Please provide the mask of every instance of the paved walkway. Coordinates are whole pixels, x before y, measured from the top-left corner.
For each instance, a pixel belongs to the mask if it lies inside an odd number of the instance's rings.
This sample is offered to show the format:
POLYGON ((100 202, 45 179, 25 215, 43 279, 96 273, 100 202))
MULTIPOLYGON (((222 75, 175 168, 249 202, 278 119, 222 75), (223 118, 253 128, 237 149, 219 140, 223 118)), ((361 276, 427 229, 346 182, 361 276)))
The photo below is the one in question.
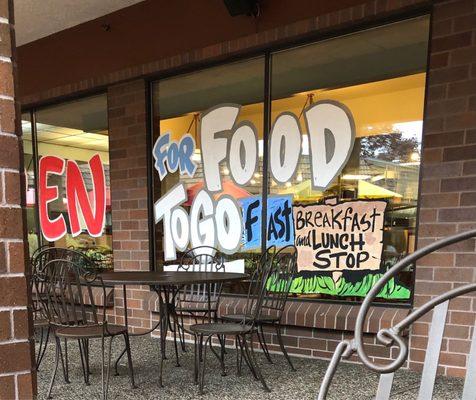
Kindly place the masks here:
MULTIPOLYGON (((236 377, 234 352, 230 350, 227 356, 228 375, 224 377, 220 375, 218 363, 213 355, 208 351, 205 393, 200 399, 207 400, 225 400, 256 399, 269 400, 292 399, 301 400, 314 399, 328 362, 312 359, 294 358, 296 373, 290 370, 283 357, 274 354, 275 364, 268 364, 263 357, 259 357, 260 363, 264 376, 273 392, 265 393, 258 382, 254 380, 244 365, 242 377, 236 377)), ((197 387, 193 383, 193 353, 190 345, 188 352, 181 356, 182 367, 176 368, 174 359, 165 360, 164 388, 159 389, 157 372, 158 341, 147 337, 131 338, 134 364, 138 389, 131 390, 125 362, 120 367, 120 376, 111 375, 109 395, 109 399, 168 399, 198 399, 197 387)), ((92 347, 91 362, 91 386, 87 386, 83 383, 79 354, 76 343, 71 342, 69 346, 70 372, 71 384, 64 384, 60 366, 52 395, 54 399, 97 399, 101 398, 100 375, 100 340, 96 340, 92 347)), ((339 367, 329 399, 341 400, 372 399, 378 382, 378 376, 357 365, 343 364, 339 367)), ((392 400, 406 400, 416 398, 419 376, 409 371, 403 371, 396 375, 392 400)), ((461 398, 462 383, 460 379, 440 379, 436 383, 434 399, 449 400, 461 398)), ((54 347, 51 342, 38 375, 39 399, 45 399, 53 365, 54 347)), ((114 350, 118 355, 122 342, 121 338, 116 338, 114 350)), ((173 353, 171 344, 168 352, 173 353)))

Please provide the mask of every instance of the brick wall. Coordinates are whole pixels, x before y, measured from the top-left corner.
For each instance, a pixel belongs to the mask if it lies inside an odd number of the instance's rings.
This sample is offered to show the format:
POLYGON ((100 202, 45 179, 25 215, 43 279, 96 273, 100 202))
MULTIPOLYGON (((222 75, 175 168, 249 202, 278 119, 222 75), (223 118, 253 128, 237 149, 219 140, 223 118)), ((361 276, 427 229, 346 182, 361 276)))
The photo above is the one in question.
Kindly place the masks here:
POLYGON ((16 68, 12 54, 14 48, 13 5, 11 1, 0 1, 0 146, 2 150, 0 157, 0 299, 0 399, 25 399, 33 397, 36 389, 36 375, 33 369, 33 354, 32 325, 28 310, 27 280, 25 274, 25 244, 24 215, 21 207, 24 193, 20 194, 21 183, 24 179, 21 146, 21 129, 16 118, 17 110, 15 99, 14 72, 16 68))
MULTIPOLYGON (((431 2, 415 0, 371 0, 366 3, 289 24, 285 26, 178 54, 145 64, 80 81, 31 95, 24 99, 24 103, 32 103, 101 86, 111 85, 108 94, 109 108, 114 255, 116 269, 148 269, 148 245, 146 201, 146 148, 145 83, 138 79, 142 76, 209 60, 221 59, 249 50, 253 50, 313 33, 326 33, 342 28, 398 14, 431 2), (131 82, 118 84, 129 78, 131 82)), ((475 0, 449 0, 434 2, 430 68, 425 127, 422 191, 419 238, 419 246, 435 239, 476 225, 476 41, 475 0)), ((435 295, 464 282, 474 281, 474 268, 476 261, 474 240, 423 259, 418 265, 415 302, 418 306, 435 295)), ((297 302, 292 305, 300 310, 308 306, 304 320, 311 314, 323 318, 325 325, 315 329, 306 325, 286 328, 286 340, 293 353, 317 356, 328 356, 338 340, 346 335, 351 326, 352 308, 344 313, 342 307, 297 302), (333 320, 335 330, 326 325, 333 320)), ((452 374, 463 373, 476 307, 475 301, 471 296, 452 303, 441 363, 441 372, 452 374)), ((128 289, 131 325, 140 328, 149 326, 152 307, 146 306, 152 296, 147 288, 128 289)), ((414 326, 410 357, 412 367, 420 368, 428 331, 428 322, 422 322, 414 326)), ((375 310, 370 317, 369 328, 376 329, 387 311, 375 310)), ((121 322, 122 293, 116 289, 116 321, 121 322)), ((289 311, 286 323, 297 324, 295 314, 289 311)), ((375 357, 387 358, 388 354, 374 348, 375 357)), ((400 314, 393 311, 392 322, 400 314)))
MULTIPOLYGON (((419 234, 419 247, 444 236, 476 227, 476 4, 473 0, 442 1, 435 4, 433 16, 428 95, 424 133, 424 146, 419 234)), ((475 281, 476 253, 475 240, 468 240, 422 259, 417 268, 415 295, 415 305, 421 305, 435 295, 466 283, 475 281)), ((451 304, 440 360, 441 372, 451 375, 463 375, 475 320, 476 303, 473 295, 455 300, 451 304)), ((419 369, 424 358, 429 324, 426 320, 415 325, 412 332, 410 358, 412 367, 419 369)))
MULTIPOLYGON (((113 86, 108 88, 108 101, 110 168, 110 177, 113 229, 113 246, 114 270, 149 270, 149 249, 147 195, 147 161, 146 138, 146 85, 143 79, 113 86)), ((129 287, 128 292, 129 324, 137 329, 149 326, 150 322, 150 313, 143 308, 143 298, 147 298, 150 292, 148 287, 141 288, 129 287)), ((115 313, 117 323, 123 323, 123 294, 122 289, 116 289, 115 298, 115 313)))

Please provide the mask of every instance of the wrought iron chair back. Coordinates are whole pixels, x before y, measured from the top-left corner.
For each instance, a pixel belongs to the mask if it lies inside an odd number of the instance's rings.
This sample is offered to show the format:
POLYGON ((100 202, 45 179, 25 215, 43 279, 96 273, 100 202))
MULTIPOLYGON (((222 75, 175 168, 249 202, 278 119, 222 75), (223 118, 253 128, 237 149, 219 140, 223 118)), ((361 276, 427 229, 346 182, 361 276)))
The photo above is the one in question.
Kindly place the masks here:
POLYGON ((81 266, 69 260, 59 259, 55 259, 47 262, 39 273, 36 282, 42 286, 42 292, 44 295, 40 297, 43 306, 41 309, 45 317, 51 325, 72 327, 73 326, 100 325, 105 326, 106 318, 106 302, 102 307, 98 307, 95 301, 95 297, 92 290, 93 284, 102 288, 103 296, 105 296, 105 287, 101 278, 91 271, 85 269, 81 266))
POLYGON ((270 315, 280 319, 284 310, 293 279, 297 272, 297 248, 293 245, 289 245, 279 250, 273 257, 271 263, 270 273, 266 283, 266 292, 262 306, 262 314, 270 315))
POLYGON ((35 317, 38 317, 40 309, 43 303, 39 301, 41 296, 45 293, 45 281, 38 278, 44 275, 44 268, 51 260, 60 260, 69 261, 87 270, 94 271, 96 268, 96 263, 80 251, 64 248, 42 246, 34 252, 31 258, 31 270, 30 289, 33 293, 34 303, 35 317))
MULTIPOLYGON (((212 284, 195 284, 183 286, 178 295, 178 306, 182 309, 189 309, 192 311, 216 311, 218 306, 222 290, 222 283, 214 283, 212 284)), ((182 256, 181 261, 177 269, 178 271, 195 272, 225 272, 224 255, 219 252, 216 248, 209 246, 199 246, 189 250, 182 256)))
POLYGON ((68 248, 53 247, 49 247, 43 246, 39 251, 35 252, 32 258, 32 270, 41 269, 45 264, 51 260, 68 260, 80 266, 84 269, 95 271, 97 267, 96 262, 91 259, 81 251, 76 250, 68 248))
POLYGON ((245 310, 241 324, 250 326, 250 331, 252 331, 261 314, 267 290, 266 288, 269 277, 273 268, 273 260, 274 256, 271 252, 275 249, 268 248, 265 254, 260 258, 260 264, 253 273, 251 278, 246 301, 245 310))
MULTIPOLYGON (((428 337, 428 341, 418 398, 420 400, 428 400, 432 398, 449 303, 454 298, 476 291, 476 283, 471 283, 451 290, 432 299, 422 306, 414 310, 405 318, 392 327, 380 330, 377 334, 377 340, 385 346, 397 346, 398 353, 395 359, 387 365, 375 364, 366 353, 363 341, 363 329, 367 314, 373 301, 387 282, 403 269, 415 263, 418 259, 447 246, 468 239, 476 237, 476 229, 443 238, 414 252, 398 262, 381 277, 369 292, 363 301, 357 317, 353 339, 340 342, 337 347, 322 382, 317 398, 319 400, 325 400, 340 359, 346 359, 356 353, 364 365, 371 370, 381 374, 377 391, 376 399, 381 400, 389 399, 392 390, 394 374, 406 361, 408 354, 408 347, 407 342, 403 337, 404 333, 414 322, 433 310, 432 320, 428 337)), ((462 400, 476 399, 476 329, 474 329, 470 351, 467 364, 467 368, 462 400)))

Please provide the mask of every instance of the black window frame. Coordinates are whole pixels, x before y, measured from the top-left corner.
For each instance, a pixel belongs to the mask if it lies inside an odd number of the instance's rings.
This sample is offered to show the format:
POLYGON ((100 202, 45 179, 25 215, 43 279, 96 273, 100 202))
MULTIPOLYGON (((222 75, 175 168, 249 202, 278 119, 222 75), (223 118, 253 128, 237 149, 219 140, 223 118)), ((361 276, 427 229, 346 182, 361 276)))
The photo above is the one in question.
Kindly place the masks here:
MULTIPOLYGON (((87 99, 87 98, 102 95, 106 95, 106 102, 108 98, 108 91, 102 88, 86 92, 81 95, 65 96, 53 99, 53 100, 36 104, 28 107, 21 107, 21 116, 28 113, 30 121, 32 141, 33 168, 35 185, 36 186, 38 182, 38 168, 39 162, 37 128, 36 114, 43 109, 61 105, 73 101, 87 99)), ((39 248, 40 247, 48 243, 41 233, 39 213, 39 209, 37 205, 39 204, 38 194, 38 190, 35 190, 35 205, 34 209, 35 217, 35 223, 37 231, 38 241, 39 248)), ((109 123, 109 119, 107 115, 108 125, 109 123)), ((109 136, 107 140, 111 140, 109 136)))

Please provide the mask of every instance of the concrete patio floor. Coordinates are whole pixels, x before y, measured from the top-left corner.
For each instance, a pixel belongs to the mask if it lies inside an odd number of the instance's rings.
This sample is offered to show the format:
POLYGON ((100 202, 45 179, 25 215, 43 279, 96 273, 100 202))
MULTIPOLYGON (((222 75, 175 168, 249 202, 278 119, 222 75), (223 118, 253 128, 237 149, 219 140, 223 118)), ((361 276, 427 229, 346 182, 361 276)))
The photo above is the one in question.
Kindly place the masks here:
MULTIPOLYGON (((174 359, 170 358, 164 363, 164 388, 158 387, 158 340, 148 337, 133 337, 131 341, 137 389, 131 389, 124 360, 119 370, 120 376, 111 375, 109 395, 109 399, 195 399, 200 398, 204 400, 251 399, 297 399, 302 400, 315 399, 320 383, 328 364, 326 361, 301 358, 293 358, 297 371, 293 373, 281 355, 273 355, 274 364, 269 364, 262 355, 258 357, 262 371, 272 392, 268 393, 263 391, 259 382, 254 380, 244 364, 242 377, 236 377, 235 358, 234 351, 229 350, 226 358, 228 373, 226 377, 221 377, 218 363, 214 356, 208 351, 205 394, 199 397, 197 387, 193 383, 193 348, 188 346, 189 351, 181 355, 181 368, 176 368, 174 359)), ((73 341, 69 345, 70 385, 64 382, 60 366, 52 393, 54 399, 101 399, 100 374, 100 339, 91 346, 91 386, 86 386, 83 381, 78 347, 73 341)), ((338 400, 373 399, 379 376, 358 365, 342 364, 339 368, 328 398, 338 400)), ((407 371, 401 371, 396 375, 392 399, 405 400, 416 398, 420 375, 407 371)), ((438 378, 433 399, 448 400, 460 398, 463 383, 461 379, 438 378)), ((45 399, 54 363, 54 346, 51 342, 38 374, 38 383, 39 399, 45 399)), ((122 348, 123 340, 115 338, 114 353, 118 355, 122 348)), ((169 343, 168 352, 172 355, 173 346, 169 343)))

